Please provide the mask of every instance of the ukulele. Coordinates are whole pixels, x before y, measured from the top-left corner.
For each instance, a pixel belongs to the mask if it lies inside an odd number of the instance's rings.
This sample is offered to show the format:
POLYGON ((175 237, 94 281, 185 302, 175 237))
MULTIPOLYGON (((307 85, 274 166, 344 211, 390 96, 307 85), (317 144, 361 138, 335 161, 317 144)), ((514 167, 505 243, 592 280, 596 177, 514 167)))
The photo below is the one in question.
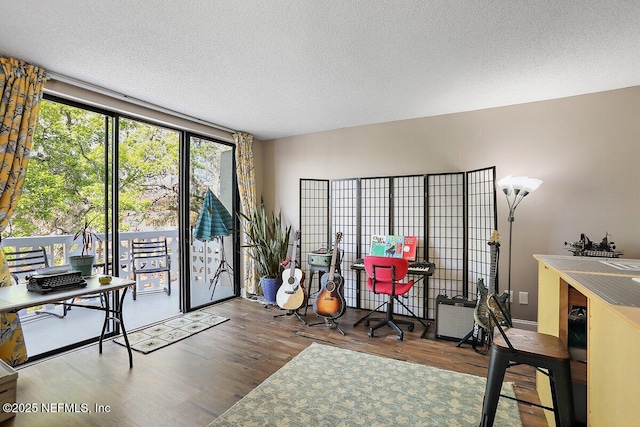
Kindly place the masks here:
POLYGON ((287 310, 296 310, 303 305, 305 298, 305 293, 301 282, 303 277, 303 274, 301 270, 295 267, 296 254, 298 242, 300 238, 300 231, 296 231, 295 235, 290 267, 288 270, 283 271, 282 276, 283 283, 277 291, 276 300, 278 306, 287 310))
POLYGON ((341 287, 343 283, 343 277, 339 274, 335 273, 335 265, 337 257, 338 247, 343 233, 339 232, 336 234, 329 272, 321 277, 321 288, 314 302, 313 307, 316 314, 323 317, 332 319, 340 317, 344 314, 345 306, 345 301, 342 292, 341 287))

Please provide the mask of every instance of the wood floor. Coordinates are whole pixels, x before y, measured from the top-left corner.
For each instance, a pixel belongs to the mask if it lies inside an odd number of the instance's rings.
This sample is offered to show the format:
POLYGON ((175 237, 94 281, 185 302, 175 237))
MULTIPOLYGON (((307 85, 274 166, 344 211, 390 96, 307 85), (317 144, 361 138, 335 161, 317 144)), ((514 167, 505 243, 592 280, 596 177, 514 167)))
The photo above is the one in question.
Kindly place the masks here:
MULTIPOLYGON (((382 328, 374 338, 368 338, 365 325, 351 326, 365 312, 349 308, 339 322, 346 336, 322 325, 309 328, 294 316, 273 317, 283 312, 274 306, 266 308, 259 303, 236 298, 208 309, 231 320, 147 355, 134 352, 134 368, 129 370, 126 349, 110 341, 105 344, 103 354, 99 356, 97 344, 19 369, 17 400, 27 409, 36 409, 39 413, 22 413, 0 425, 15 426, 205 426, 314 341, 325 344, 480 376, 486 376, 488 356, 479 355, 467 345, 457 349, 454 342, 433 339, 433 325, 426 339, 420 339, 421 327, 406 335, 401 343, 389 328, 382 328), (58 412, 41 413, 55 408, 58 412)), ((517 367, 505 379, 514 382, 517 397, 536 400, 533 368, 517 367)), ((520 404, 520 413, 524 426, 547 426, 541 409, 520 404)), ((310 323, 322 321, 309 309, 306 319, 310 323)), ((326 369, 332 369, 329 360, 326 369)))

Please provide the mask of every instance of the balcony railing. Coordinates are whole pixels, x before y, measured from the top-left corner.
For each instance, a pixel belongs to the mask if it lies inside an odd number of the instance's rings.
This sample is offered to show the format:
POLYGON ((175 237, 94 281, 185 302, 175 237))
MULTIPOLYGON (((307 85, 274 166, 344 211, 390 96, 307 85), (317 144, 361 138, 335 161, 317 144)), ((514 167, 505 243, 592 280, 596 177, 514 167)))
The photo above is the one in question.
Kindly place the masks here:
MULTIPOLYGON (((50 236, 12 237, 3 239, 2 244, 4 250, 9 251, 44 247, 47 254, 48 261, 50 266, 63 265, 68 263, 68 256, 79 255, 82 249, 79 240, 73 240, 74 235, 57 235, 50 236)), ((120 277, 132 277, 129 249, 131 239, 167 238, 168 249, 172 259, 171 268, 171 275, 174 280, 178 280, 179 274, 178 249, 178 232, 176 228, 167 230, 141 231, 120 233, 119 249, 120 257, 119 261, 120 277)), ((165 279, 162 273, 138 276, 138 289, 151 290, 161 289, 166 286, 161 282, 165 279)), ((106 242, 104 234, 99 234, 100 241, 96 242, 91 252, 96 254, 96 270, 102 271, 105 261, 105 255, 110 255, 110 246, 106 242)))

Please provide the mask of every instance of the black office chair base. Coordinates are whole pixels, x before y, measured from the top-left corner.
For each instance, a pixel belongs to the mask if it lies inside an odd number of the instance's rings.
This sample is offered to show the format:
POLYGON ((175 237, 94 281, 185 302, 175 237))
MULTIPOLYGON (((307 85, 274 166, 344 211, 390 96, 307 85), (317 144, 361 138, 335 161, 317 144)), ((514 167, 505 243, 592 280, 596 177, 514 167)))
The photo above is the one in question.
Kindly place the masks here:
POLYGON ((379 323, 369 329, 368 336, 370 337, 374 337, 374 331, 384 326, 388 326, 395 330, 397 334, 397 339, 402 342, 404 333, 403 332, 399 325, 406 325, 409 332, 413 332, 415 325, 413 322, 395 319, 379 318, 372 318, 365 321, 365 326, 369 326, 371 321, 379 323))
POLYGON ((387 325, 394 329, 397 333, 399 342, 403 340, 403 332, 398 325, 408 325, 407 331, 412 332, 415 326, 413 321, 399 320, 394 317, 393 302, 395 300, 407 310, 415 320, 417 320, 424 328, 424 330, 420 336, 420 338, 425 338, 431 323, 425 323, 418 317, 397 297, 393 297, 392 301, 385 302, 376 308, 376 310, 387 304, 386 316, 383 318, 368 318, 375 310, 370 312, 365 316, 357 321, 356 324, 360 323, 363 320, 365 320, 365 326, 369 326, 370 322, 374 321, 381 322, 369 330, 368 334, 369 338, 374 336, 374 331, 383 326, 387 325))

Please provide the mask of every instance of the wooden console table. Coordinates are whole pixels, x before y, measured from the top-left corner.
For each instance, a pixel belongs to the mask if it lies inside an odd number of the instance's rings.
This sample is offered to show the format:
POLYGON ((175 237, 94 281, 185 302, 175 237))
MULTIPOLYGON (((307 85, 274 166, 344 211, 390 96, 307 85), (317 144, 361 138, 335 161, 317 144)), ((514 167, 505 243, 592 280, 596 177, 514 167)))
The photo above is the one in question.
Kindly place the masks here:
MULTIPOLYGON (((539 264, 538 275, 538 331, 560 337, 564 342, 568 343, 568 319, 570 295, 576 291, 587 300, 587 364, 583 365, 586 369, 587 405, 587 424, 593 426, 615 425, 620 426, 638 425, 637 402, 640 383, 640 282, 632 279, 640 277, 640 271, 615 267, 616 263, 640 266, 640 260, 592 258, 569 256, 533 255, 539 264)), ((537 377, 537 390, 543 404, 549 405, 551 401, 548 379, 538 372, 537 377)), ((549 424, 554 425, 552 414, 545 412, 549 424)))
POLYGON ((120 325, 128 353, 130 369, 133 367, 133 358, 124 324, 122 310, 126 291, 130 286, 135 285, 135 281, 113 277, 111 284, 99 284, 98 276, 86 278, 87 283, 86 287, 45 294, 40 294, 36 292, 28 291, 25 284, 4 287, 0 287, 0 313, 16 312, 22 309, 35 306, 61 302, 88 295, 100 293, 104 294, 105 307, 64 303, 69 306, 103 311, 105 315, 103 326, 99 342, 99 353, 102 353, 102 345, 109 319, 115 320, 120 325), (120 292, 120 298, 115 300, 115 307, 110 307, 109 292, 120 292))

